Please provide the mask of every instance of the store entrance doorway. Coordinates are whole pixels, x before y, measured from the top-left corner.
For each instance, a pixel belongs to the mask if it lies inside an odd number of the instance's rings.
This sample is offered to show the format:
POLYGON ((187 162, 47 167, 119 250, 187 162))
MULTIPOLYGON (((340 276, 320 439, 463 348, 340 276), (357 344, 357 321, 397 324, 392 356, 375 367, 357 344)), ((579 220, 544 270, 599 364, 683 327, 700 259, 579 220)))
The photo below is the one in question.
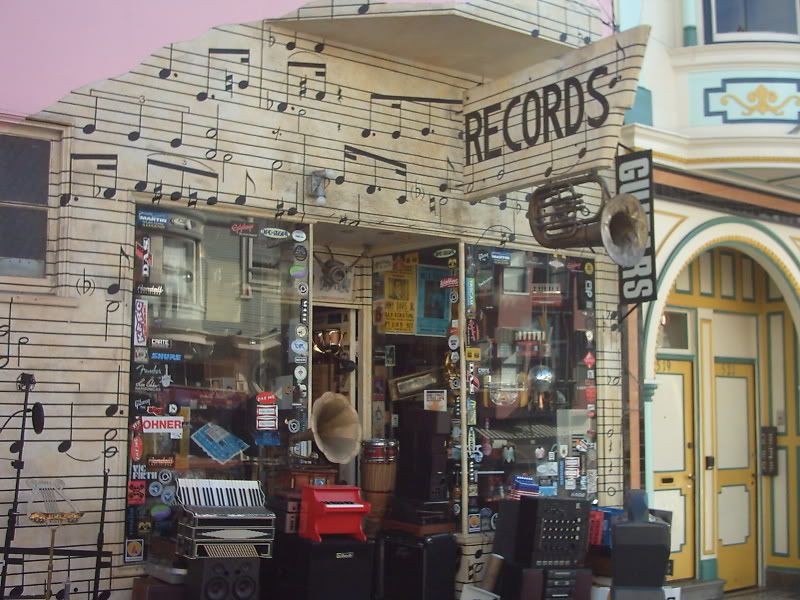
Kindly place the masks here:
MULTIPOLYGON (((362 413, 359 389, 358 347, 360 339, 359 332, 359 309, 349 307, 323 306, 315 305, 313 313, 311 336, 312 379, 311 384, 312 399, 318 398, 328 391, 341 394, 347 397, 360 416, 362 413)), ((347 464, 340 466, 338 480, 351 485, 357 485, 357 477, 356 458, 347 464)))

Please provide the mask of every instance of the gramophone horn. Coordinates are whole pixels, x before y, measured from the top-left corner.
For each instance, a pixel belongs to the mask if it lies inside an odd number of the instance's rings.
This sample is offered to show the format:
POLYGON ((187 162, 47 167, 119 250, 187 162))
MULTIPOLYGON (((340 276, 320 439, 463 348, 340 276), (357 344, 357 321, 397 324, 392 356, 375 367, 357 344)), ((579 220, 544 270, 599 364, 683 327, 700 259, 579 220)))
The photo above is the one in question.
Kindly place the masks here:
POLYGON ((292 438, 293 443, 313 438, 318 448, 329 461, 339 464, 346 464, 359 453, 362 436, 362 430, 358 414, 352 406, 347 397, 341 394, 326 391, 321 397, 313 402, 309 423, 309 431, 297 435, 292 438))

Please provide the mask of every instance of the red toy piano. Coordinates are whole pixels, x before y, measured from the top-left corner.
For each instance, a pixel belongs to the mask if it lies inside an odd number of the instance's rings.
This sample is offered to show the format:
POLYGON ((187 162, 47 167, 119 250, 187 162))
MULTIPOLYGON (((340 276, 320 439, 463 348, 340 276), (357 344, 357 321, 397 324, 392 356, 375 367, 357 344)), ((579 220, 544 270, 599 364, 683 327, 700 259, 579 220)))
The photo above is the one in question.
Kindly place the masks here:
POLYGON ((351 486, 337 485, 325 486, 303 486, 302 492, 298 533, 302 537, 318 542, 322 541, 321 535, 334 534, 350 535, 361 541, 366 541, 366 536, 362 527, 362 519, 370 510, 370 504, 362 500, 360 494, 360 488, 351 486))

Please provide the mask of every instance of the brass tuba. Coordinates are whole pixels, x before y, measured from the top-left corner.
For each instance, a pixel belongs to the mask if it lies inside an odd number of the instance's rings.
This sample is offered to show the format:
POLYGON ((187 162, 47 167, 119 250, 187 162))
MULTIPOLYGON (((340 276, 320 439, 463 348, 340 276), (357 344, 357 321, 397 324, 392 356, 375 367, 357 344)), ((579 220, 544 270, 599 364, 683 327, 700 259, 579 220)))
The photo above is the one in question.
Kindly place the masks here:
POLYGON ((611 260, 622 267, 632 267, 639 263, 645 252, 648 240, 648 219, 637 198, 631 194, 625 193, 611 197, 606 183, 595 171, 585 175, 547 183, 528 196, 529 204, 528 217, 532 233, 538 243, 547 248, 582 248, 604 246, 611 260), (602 196, 600 209, 592 215, 583 200, 584 194, 576 190, 577 186, 594 182, 601 188, 602 196))

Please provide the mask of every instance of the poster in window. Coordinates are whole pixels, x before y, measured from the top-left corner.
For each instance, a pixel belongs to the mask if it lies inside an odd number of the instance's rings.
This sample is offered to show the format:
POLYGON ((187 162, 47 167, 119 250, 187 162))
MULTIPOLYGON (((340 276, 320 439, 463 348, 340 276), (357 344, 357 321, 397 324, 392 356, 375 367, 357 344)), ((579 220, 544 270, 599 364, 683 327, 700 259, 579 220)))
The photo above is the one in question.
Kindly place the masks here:
POLYGON ((412 334, 415 332, 415 325, 416 281, 414 272, 391 271, 384 273, 385 302, 384 311, 384 333, 412 334))
POLYGON ((450 270, 436 267, 420 266, 418 270, 418 305, 416 331, 417 335, 445 336, 448 330, 450 313, 449 290, 440 286, 440 281, 450 274, 450 270))

